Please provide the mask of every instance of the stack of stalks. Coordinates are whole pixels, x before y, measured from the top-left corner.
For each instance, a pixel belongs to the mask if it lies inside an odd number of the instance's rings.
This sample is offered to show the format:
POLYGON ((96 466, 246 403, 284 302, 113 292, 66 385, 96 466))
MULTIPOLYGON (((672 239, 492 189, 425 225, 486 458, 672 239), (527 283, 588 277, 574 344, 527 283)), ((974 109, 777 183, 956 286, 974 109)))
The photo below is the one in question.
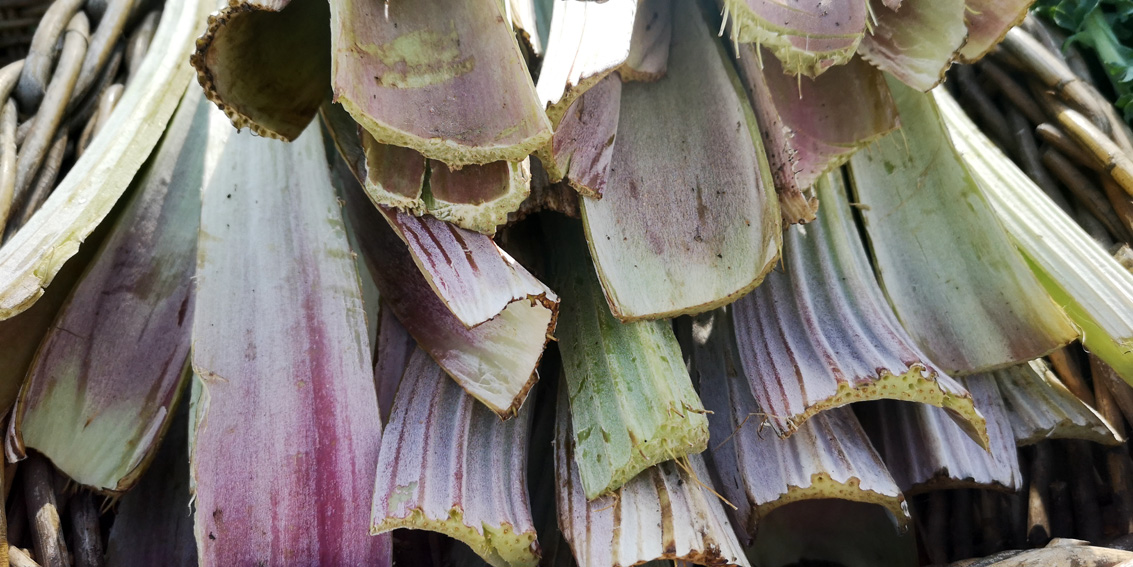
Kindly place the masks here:
MULTIPOLYGON (((1057 205, 1075 219, 1085 230, 1129 268, 1133 238, 1133 136, 1098 87, 1092 67, 1075 47, 1064 45, 1065 35, 1032 15, 1021 26, 1011 31, 991 56, 972 65, 954 66, 945 85, 983 129, 1057 205)), ((1018 450, 1024 485, 1019 492, 1009 493, 970 489, 935 491, 910 498, 910 507, 920 535, 922 558, 936 564, 1013 549, 1043 547, 1053 538, 1075 538, 1127 549, 1133 526, 1133 466, 1126 443, 1112 448, 1081 440, 1045 440, 1018 450)), ((1124 438, 1133 423, 1133 389, 1109 368, 1075 343, 1047 357, 1056 374, 1076 396, 1095 408, 1124 438)))
POLYGON ((0 125, 0 224, 5 242, 32 217, 90 143, 115 106, 125 86, 134 77, 152 39, 162 5, 141 0, 57 0, 52 3, 3 3, 0 9, 4 16, 0 29, 0 125))
POLYGON ((1095 239, 1111 248, 1129 244, 1133 238, 1133 134, 1095 84, 1090 68, 1075 47, 1061 48, 1066 37, 1030 15, 1021 27, 1013 29, 991 56, 973 65, 956 66, 946 84, 971 116, 978 120, 985 132, 1005 150, 1052 200, 1080 223, 1095 239))
MULTIPOLYGON (((133 80, 152 40, 162 8, 161 2, 141 0, 54 0, 0 1, 0 242, 6 242, 35 213, 83 153, 115 107, 125 87, 133 80)), ((6 505, 0 508, 0 544, 8 549, 0 563, 20 567, 40 565, 73 565, 82 567, 104 565, 102 521, 109 521, 110 516, 100 517, 94 493, 78 489, 43 459, 35 455, 21 466, 6 464, 2 480, 6 505)))

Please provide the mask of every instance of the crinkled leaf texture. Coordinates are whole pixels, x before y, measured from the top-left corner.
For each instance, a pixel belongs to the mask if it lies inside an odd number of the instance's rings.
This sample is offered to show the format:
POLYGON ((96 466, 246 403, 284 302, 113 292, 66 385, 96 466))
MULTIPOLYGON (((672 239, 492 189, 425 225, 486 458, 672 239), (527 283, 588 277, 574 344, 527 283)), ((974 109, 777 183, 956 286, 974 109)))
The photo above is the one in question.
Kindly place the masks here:
POLYGON ((963 378, 964 385, 970 391, 978 409, 986 417, 989 442, 986 450, 975 443, 937 407, 886 400, 860 406, 857 414, 883 458, 886 466, 905 494, 927 490, 971 487, 980 488, 994 488, 1013 491, 1021 486, 1022 480, 1011 424, 994 378, 986 374, 963 378))
POLYGON ((463 541, 493 567, 535 566, 541 557, 529 505, 526 477, 528 436, 531 422, 528 404, 515 419, 504 421, 461 389, 423 350, 417 349, 411 355, 397 391, 390 421, 384 434, 378 463, 370 532, 377 534, 401 528, 437 531, 463 541))
POLYGON ((536 379, 535 368, 555 328, 558 314, 558 297, 492 241, 488 236, 458 228, 429 216, 418 217, 371 203, 358 181, 367 177, 366 163, 354 124, 338 107, 327 106, 322 113, 349 172, 341 172, 342 193, 360 251, 386 303, 427 353, 472 395, 505 418, 516 413, 536 379))
POLYGON ((709 457, 725 498, 737 507, 732 516, 744 529, 750 542, 757 530, 758 520, 778 508, 800 501, 835 498, 876 504, 887 508, 902 526, 909 521, 909 512, 903 496, 850 409, 838 408, 819 413, 786 440, 762 431, 762 412, 752 396, 749 381, 736 359, 735 344, 729 328, 726 309, 694 317, 690 369, 697 382, 709 416, 711 434, 709 457))
POLYGON ((1082 439, 1108 445, 1120 444, 1124 439, 1101 414, 1072 393, 1054 374, 1043 360, 1039 359, 1025 364, 1005 369, 992 373, 1003 397, 1017 445, 1030 445, 1046 439, 1082 439))
POLYGON ((580 567, 603 567, 611 565, 635 565, 653 560, 689 561, 695 564, 748 567, 748 562, 717 496, 708 487, 709 475, 700 455, 693 454, 679 461, 669 461, 649 467, 612 494, 589 501, 582 487, 577 461, 571 456, 576 446, 565 389, 560 387, 555 438, 555 468, 559 488, 556 494, 560 527, 580 567))
MULTIPOLYGON (((815 188, 823 203, 815 222, 789 230, 784 247, 784 270, 771 273, 764 284, 734 304, 731 313, 738 349, 737 358, 749 379, 752 391, 773 430, 783 437, 791 434, 808 419, 822 411, 854 402, 885 398, 924 403, 942 407, 979 444, 987 444, 984 420, 963 387, 930 361, 897 320, 875 278, 850 210, 839 171, 821 178, 815 188)), ((726 320, 720 323, 730 333, 732 325, 726 320)))

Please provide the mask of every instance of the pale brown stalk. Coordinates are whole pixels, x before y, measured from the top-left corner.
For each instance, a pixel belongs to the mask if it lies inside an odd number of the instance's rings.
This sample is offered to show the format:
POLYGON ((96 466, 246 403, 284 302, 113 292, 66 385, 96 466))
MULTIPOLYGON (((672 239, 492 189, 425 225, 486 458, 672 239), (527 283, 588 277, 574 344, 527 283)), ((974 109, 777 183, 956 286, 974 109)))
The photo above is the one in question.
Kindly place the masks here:
POLYGON ((122 35, 136 0, 109 0, 106 11, 99 20, 98 25, 90 37, 79 75, 68 103, 68 108, 73 110, 79 103, 83 96, 90 92, 101 72, 108 62, 122 35))
POLYGON ((57 135, 46 155, 45 159, 30 188, 22 209, 18 211, 13 211, 16 215, 11 216, 4 232, 4 241, 8 239, 33 216, 53 190, 65 156, 69 137, 65 130, 61 130, 57 135))
POLYGON ((11 211, 14 194, 16 179, 17 149, 15 138, 16 134, 17 110, 15 101, 9 99, 0 110, 0 232, 6 224, 11 211))
POLYGON ((1043 162, 1051 172, 1055 174, 1070 191, 1081 205, 1102 224, 1109 233, 1117 240, 1130 241, 1130 235, 1118 218, 1106 197, 1098 186, 1065 157, 1054 149, 1047 149, 1043 154, 1043 162))
POLYGON ((1017 108, 1034 124, 1040 124, 1046 120, 1045 116, 1037 103, 1024 87, 1017 82, 1001 67, 992 61, 985 59, 980 64, 980 72, 990 80, 992 85, 1017 108))
POLYGON ((1051 352, 1048 357, 1055 372, 1060 379, 1073 394, 1083 401, 1092 406, 1096 407, 1097 403, 1092 392, 1087 384, 1079 366, 1073 358, 1073 354, 1066 347, 1051 352))
POLYGON ((1033 450, 1029 480, 1027 525, 1028 525, 1027 541, 1029 545, 1034 546, 1045 544, 1051 537, 1050 498, 1048 491, 1051 478, 1052 457, 1049 442, 1044 442, 1035 445, 1033 450))
POLYGON ((1011 130, 1006 119, 996 106, 994 102, 977 81, 973 67, 969 65, 959 65, 955 71, 959 86, 961 100, 966 101, 981 121, 982 128, 1002 145, 1009 148, 1015 145, 1015 137, 1011 135, 1011 130))
POLYGON ((17 164, 15 193, 13 208, 17 210, 22 209, 35 176, 54 138, 55 133, 62 123, 67 103, 75 85, 86 48, 89 24, 85 15, 81 12, 73 17, 64 35, 63 49, 51 80, 43 96, 36 118, 20 148, 17 164))
POLYGON ((1094 395, 1096 400, 1096 410, 1117 430, 1124 438, 1126 431, 1121 411, 1111 393, 1103 384, 1103 380, 1097 378, 1103 371, 1104 362, 1090 354, 1090 361, 1091 373, 1095 378, 1093 382, 1094 395))
POLYGON ((1087 541, 1096 542, 1102 539, 1101 511, 1098 502, 1098 488, 1095 481, 1095 473, 1093 463, 1092 446, 1089 442, 1080 440, 1070 440, 1065 442, 1066 455, 1070 466, 1070 472, 1074 482, 1070 483, 1071 496, 1076 524, 1076 536, 1087 541))
POLYGON ((6 560, 11 567, 41 567, 41 565, 34 560, 23 550, 14 546, 9 546, 8 548, 6 560))
POLYGON ((58 0, 52 3, 37 26, 15 90, 15 96, 24 112, 31 112, 38 108, 44 98, 48 83, 52 76, 52 69, 56 63, 56 50, 59 40, 64 34, 65 29, 83 4, 83 0, 58 0))
POLYGON ((1114 372, 1113 368, 1096 357, 1091 355, 1091 363, 1092 377, 1096 385, 1099 381, 1109 393, 1113 401, 1128 423, 1133 423, 1133 388, 1114 372))
POLYGON ((1012 128, 1013 136, 1017 142, 1016 155, 1020 165, 1027 174, 1059 208, 1067 212, 1071 211, 1070 205, 1060 189, 1043 164, 1030 124, 1019 110, 1010 107, 1007 114, 1012 128))
POLYGON ((64 540, 54 487, 54 469, 42 456, 32 454, 27 461, 23 472, 24 494, 27 501, 30 525, 36 552, 36 556, 45 567, 70 567, 64 540))
POLYGON ((1085 116, 1066 105, 1048 97, 1047 104, 1055 116, 1058 123, 1070 137, 1076 141, 1113 179, 1124 191, 1133 196, 1133 158, 1115 143, 1107 135, 1085 116))
POLYGON ((118 102, 124 89, 124 84, 114 84, 105 89, 99 97, 97 109, 88 121, 76 145, 76 156, 80 156, 106 121, 118 102))
POLYGON ((135 76, 148 50, 154 35, 160 15, 160 11, 153 10, 147 13, 131 33, 126 44, 125 59, 127 66, 127 81, 135 76))
POLYGON ((1101 180, 1102 187, 1111 205, 1124 226, 1133 234, 1133 199, 1127 194, 1108 176, 1102 175, 1101 180))
POLYGON ((25 60, 21 59, 8 64, 0 69, 0 104, 7 100, 14 89, 25 64, 25 60))
POLYGON ((1048 122, 1042 122, 1034 129, 1039 138, 1081 166, 1101 172, 1101 169, 1093 158, 1086 154, 1079 145, 1056 126, 1048 122))

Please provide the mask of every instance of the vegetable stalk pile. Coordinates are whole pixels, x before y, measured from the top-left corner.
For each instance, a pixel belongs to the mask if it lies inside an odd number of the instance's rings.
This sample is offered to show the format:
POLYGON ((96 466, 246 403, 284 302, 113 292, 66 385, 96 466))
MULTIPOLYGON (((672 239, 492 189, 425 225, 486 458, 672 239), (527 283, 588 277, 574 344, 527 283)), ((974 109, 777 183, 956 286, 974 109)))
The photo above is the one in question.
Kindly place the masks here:
POLYGON ((7 411, 1 565, 491 565, 495 567, 657 565, 916 565, 1033 546, 1019 557, 1125 560, 1132 552, 1048 542, 1073 536, 1098 545, 1133 532, 1133 466, 1125 440, 1133 413, 1133 138, 1128 131, 1130 62, 1125 2, 1041 2, 1040 11, 1097 53, 1104 84, 1071 65, 1050 25, 1033 19, 1028 0, 855 0, 802 4, 771 0, 234 0, 219 8, 199 0, 146 3, 53 0, 22 59, 0 72, 0 409, 7 411))

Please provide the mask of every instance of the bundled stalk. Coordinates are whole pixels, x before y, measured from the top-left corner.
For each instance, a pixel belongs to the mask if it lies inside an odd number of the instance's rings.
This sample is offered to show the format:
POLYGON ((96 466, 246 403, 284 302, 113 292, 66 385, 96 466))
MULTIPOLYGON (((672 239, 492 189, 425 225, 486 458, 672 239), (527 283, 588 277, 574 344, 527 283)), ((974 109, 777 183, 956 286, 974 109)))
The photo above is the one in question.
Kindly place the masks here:
MULTIPOLYGON (((43 293, 67 259, 75 254, 81 241, 87 238, 112 209, 158 141, 191 77, 191 71, 185 64, 184 55, 212 5, 196 0, 171 0, 165 4, 153 42, 129 87, 125 89, 116 109, 102 127, 102 135, 96 137, 35 215, 0 248, 0 318, 7 319, 29 308, 43 293)), ((44 115, 32 122, 28 140, 51 140, 58 122, 44 115)), ((82 69, 94 71, 100 64, 92 60, 90 66, 84 63, 82 69)), ((54 97, 68 104, 72 88, 67 96, 54 97)), ((98 97, 88 97, 92 108, 98 97)), ((84 80, 81 70, 77 80, 84 80)))

